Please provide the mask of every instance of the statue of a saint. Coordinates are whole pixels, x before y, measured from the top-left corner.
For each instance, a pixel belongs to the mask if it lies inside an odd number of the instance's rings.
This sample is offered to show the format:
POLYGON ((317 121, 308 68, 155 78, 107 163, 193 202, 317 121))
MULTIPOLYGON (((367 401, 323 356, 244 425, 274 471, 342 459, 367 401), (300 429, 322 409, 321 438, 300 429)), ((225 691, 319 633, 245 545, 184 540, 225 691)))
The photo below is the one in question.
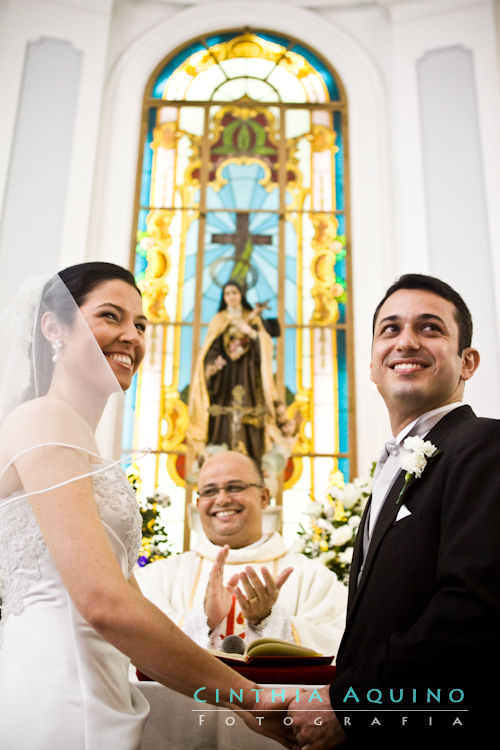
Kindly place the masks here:
POLYGON ((275 384, 272 372, 272 339, 260 314, 266 305, 258 305, 253 309, 237 281, 228 281, 223 288, 219 310, 209 324, 204 344, 198 356, 193 381, 190 386, 188 439, 196 455, 200 455, 206 445, 226 445, 228 449, 239 450, 260 461, 266 447, 265 423, 275 421, 274 402, 277 398, 275 384))

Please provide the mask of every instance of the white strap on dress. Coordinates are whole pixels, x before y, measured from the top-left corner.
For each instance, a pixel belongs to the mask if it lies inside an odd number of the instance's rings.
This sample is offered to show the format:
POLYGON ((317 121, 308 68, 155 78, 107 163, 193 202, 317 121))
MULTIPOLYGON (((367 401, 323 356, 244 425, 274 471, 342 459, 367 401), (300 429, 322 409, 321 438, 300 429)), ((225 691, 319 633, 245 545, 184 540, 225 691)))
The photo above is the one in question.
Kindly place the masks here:
POLYGON ((135 454, 131 454, 112 461, 103 460, 100 455, 81 446, 60 442, 48 442, 38 444, 34 446, 24 449, 14 456, 6 465, 0 474, 0 479, 11 465, 20 457, 38 448, 47 447, 64 447, 82 451, 93 457, 100 459, 100 464, 96 464, 99 468, 71 478, 42 489, 20 494, 16 492, 4 499, 0 499, 0 507, 4 507, 13 502, 32 496, 42 494, 69 484, 78 479, 84 479, 107 470, 131 458, 135 454))

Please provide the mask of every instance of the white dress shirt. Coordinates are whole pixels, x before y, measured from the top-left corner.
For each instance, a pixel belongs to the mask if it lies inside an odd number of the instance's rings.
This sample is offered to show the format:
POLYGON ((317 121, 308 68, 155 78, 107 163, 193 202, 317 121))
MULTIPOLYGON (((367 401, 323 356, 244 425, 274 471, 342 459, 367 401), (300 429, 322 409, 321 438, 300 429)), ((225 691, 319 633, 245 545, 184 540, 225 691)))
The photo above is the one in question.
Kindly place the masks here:
POLYGON ((367 531, 367 543, 371 538, 374 527, 384 501, 401 469, 399 456, 403 441, 409 436, 416 436, 425 437, 428 433, 440 420, 444 415, 458 407, 462 406, 463 402, 453 402, 424 413, 402 429, 396 437, 392 437, 385 445, 376 467, 374 475, 372 495, 368 523, 364 524, 367 531))

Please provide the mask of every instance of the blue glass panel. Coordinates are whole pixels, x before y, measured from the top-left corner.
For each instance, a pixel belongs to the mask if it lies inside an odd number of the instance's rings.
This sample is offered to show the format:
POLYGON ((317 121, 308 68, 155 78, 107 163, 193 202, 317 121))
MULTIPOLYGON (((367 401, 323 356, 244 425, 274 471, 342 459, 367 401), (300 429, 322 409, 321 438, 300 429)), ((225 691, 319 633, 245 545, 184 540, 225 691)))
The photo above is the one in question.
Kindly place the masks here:
POLYGON ((285 269, 286 273, 285 282, 285 309, 286 321, 288 324, 297 322, 296 316, 297 304, 297 289, 296 285, 297 277, 296 275, 297 271, 296 267, 297 263, 297 240, 295 228, 290 221, 285 221, 285 269))
MULTIPOLYGON (((285 278, 285 299, 293 299, 296 295, 296 283, 288 278, 285 278)), ((290 304, 290 309, 285 309, 285 323, 288 325, 296 325, 296 317, 295 310, 290 304)))
POLYGON ((329 93, 331 101, 340 101, 340 94, 335 80, 329 70, 319 58, 306 48, 297 44, 292 47, 293 52, 303 56, 312 66, 323 79, 329 93))
MULTIPOLYGON (((235 278, 247 288, 248 299, 251 304, 268 300, 270 308, 265 314, 271 316, 276 316, 277 312, 276 298, 278 286, 277 269, 278 225, 279 219, 278 214, 235 212, 207 212, 206 227, 203 285, 202 320, 206 324, 212 318, 215 301, 219 304, 223 285, 231 278, 235 278)), ((236 186, 230 185, 235 203, 239 201, 236 191, 236 186)))
POLYGON ((335 270, 337 281, 345 281, 346 277, 346 263, 345 254, 339 253, 335 264, 335 270))
POLYGON ((188 321, 193 319, 193 303, 196 298, 196 279, 195 275, 193 275, 185 280, 183 289, 184 309, 183 320, 188 321))
POLYGON ((153 158, 153 151, 151 147, 153 139, 153 131, 156 124, 156 110, 150 109, 148 117, 148 126, 144 146, 141 177, 140 206, 148 206, 150 202, 151 173, 153 158))
MULTIPOLYGON (((198 245, 199 219, 195 219, 191 223, 186 234, 184 266, 183 301, 183 308, 182 321, 188 323, 192 323, 194 318, 194 302, 196 298, 196 276, 198 245)), ((191 371, 193 351, 193 326, 182 326, 179 359, 179 375, 178 390, 182 398, 187 404, 188 394, 188 387, 191 380, 191 371)))
POLYGON ((147 252, 139 248, 136 253, 134 271, 134 275, 137 282, 143 279, 145 275, 145 271, 147 267, 147 252))
POLYGON ((152 87, 151 97, 154 98, 161 99, 163 95, 164 89, 168 79, 175 70, 192 54, 205 49, 205 46, 199 42, 195 42, 184 49, 171 59, 159 73, 152 87))
POLYGON ((264 167, 259 163, 242 164, 230 161, 222 170, 222 176, 226 183, 217 192, 211 185, 207 189, 207 204, 209 208, 229 208, 237 210, 211 212, 207 214, 205 251, 204 263, 205 267, 203 286, 204 292, 202 320, 207 323, 213 315, 214 300, 220 301, 221 287, 240 268, 241 277, 236 278, 247 285, 248 298, 251 305, 268 299, 270 309, 265 313, 270 316, 277 316, 276 294, 278 286, 277 277, 278 217, 277 213, 246 213, 250 209, 276 209, 279 205, 279 195, 277 187, 269 192, 259 183, 265 176, 264 167), (236 231, 242 238, 242 245, 237 247, 236 231), (251 245, 244 243, 245 233, 247 238, 255 238, 251 245))
POLYGON ((350 477, 350 463, 349 459, 345 458, 338 458, 338 468, 342 473, 346 482, 351 480, 355 477, 350 477))
POLYGON ((297 276, 296 259, 289 256, 287 256, 285 260, 285 268, 286 278, 296 285, 297 276))
POLYGON ((196 255, 192 254, 190 256, 186 257, 185 262, 185 279, 194 278, 196 271, 196 255))
POLYGON ((198 240, 199 222, 196 218, 190 225, 186 234, 185 257, 185 264, 183 288, 183 306, 182 319, 186 321, 193 321, 193 307, 195 298, 196 266, 196 260, 198 249, 198 240))
MULTIPOLYGON (((214 315, 218 312, 222 296, 222 291, 217 287, 212 287, 211 289, 207 290, 204 296, 204 311, 206 309, 207 317, 210 321, 214 315)), ((203 327, 201 339, 201 343, 203 342, 206 329, 207 328, 203 327)))
POLYGON ((278 317, 277 276, 276 270, 277 262, 277 256, 276 252, 270 251, 269 246, 264 247, 255 247, 253 253, 256 265, 259 270, 257 282, 254 288, 249 291, 248 296, 249 301, 253 306, 258 302, 262 303, 267 302, 268 307, 263 314, 264 317, 278 317))
POLYGON ((342 126, 342 117, 341 113, 337 112, 334 115, 334 122, 333 126, 336 133, 336 144, 338 148, 336 153, 334 162, 335 166, 335 185, 338 210, 344 210, 345 206, 344 189, 344 140, 342 126))
POLYGON ((337 342, 338 376, 339 419, 339 452, 345 453, 349 450, 348 427, 348 381, 347 366, 346 343, 346 333, 343 329, 336 332, 337 342))
POLYGON ((139 211, 138 218, 138 231, 141 232, 146 232, 147 227, 146 225, 146 221, 150 210, 142 209, 139 211))
POLYGON ((180 360, 179 363, 179 383, 178 390, 180 394, 189 384, 191 380, 192 347, 193 335, 193 330, 191 326, 183 326, 181 330, 180 360))
POLYGON ((137 387, 137 372, 133 378, 130 388, 125 393, 125 405, 123 413, 122 447, 122 452, 130 451, 133 445, 134 423, 135 419, 134 412, 136 403, 137 387))
MULTIPOLYGON (((345 256, 337 260, 334 268, 337 282, 342 283, 342 281, 345 289, 346 271, 346 261, 345 256)), ((338 323, 346 323, 345 312, 345 302, 338 302, 339 314, 338 323)))
POLYGON ((209 47, 228 41, 237 37, 241 35, 240 31, 237 33, 233 32, 231 33, 222 33, 204 38, 209 47))
POLYGON ((284 354, 285 362, 285 388, 295 395, 297 391, 297 373, 296 350, 296 337, 297 333, 295 328, 289 328, 285 330, 284 354))

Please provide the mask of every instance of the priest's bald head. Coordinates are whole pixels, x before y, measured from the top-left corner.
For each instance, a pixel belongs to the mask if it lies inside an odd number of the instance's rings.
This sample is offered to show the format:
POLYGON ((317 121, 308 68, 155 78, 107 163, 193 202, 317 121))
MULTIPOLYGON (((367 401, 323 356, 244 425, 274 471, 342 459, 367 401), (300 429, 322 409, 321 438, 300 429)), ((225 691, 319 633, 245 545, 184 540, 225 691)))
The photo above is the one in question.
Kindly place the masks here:
POLYGON ((225 451, 213 456, 206 460, 200 471, 198 484, 199 488, 197 504, 203 529, 209 540, 214 544, 221 546, 226 544, 233 548, 245 547, 259 540, 262 535, 262 513, 269 501, 269 491, 264 485, 264 479, 260 467, 249 457, 237 452, 225 451))

